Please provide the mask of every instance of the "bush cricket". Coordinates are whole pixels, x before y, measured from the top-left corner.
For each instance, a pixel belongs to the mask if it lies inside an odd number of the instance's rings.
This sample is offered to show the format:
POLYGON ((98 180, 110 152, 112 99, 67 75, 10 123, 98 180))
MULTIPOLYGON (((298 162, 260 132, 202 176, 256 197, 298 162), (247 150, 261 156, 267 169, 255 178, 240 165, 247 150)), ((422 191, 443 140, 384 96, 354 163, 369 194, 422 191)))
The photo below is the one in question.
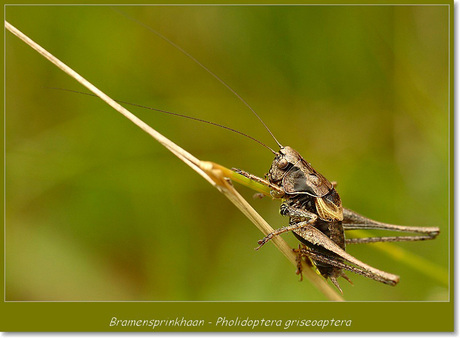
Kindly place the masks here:
MULTIPOLYGON (((286 232, 292 232, 301 243, 300 247, 296 250, 299 260, 306 259, 311 259, 319 272, 324 278, 329 279, 341 291, 337 278, 342 277, 349 280, 343 270, 347 270, 389 285, 396 285, 399 280, 398 276, 373 268, 350 255, 345 250, 345 244, 382 242, 413 241, 433 239, 439 234, 439 227, 417 227, 393 225, 379 222, 369 219, 343 207, 340 197, 336 190, 336 184, 329 181, 312 167, 310 163, 304 160, 299 153, 289 146, 282 146, 252 107, 225 82, 187 52, 170 40, 150 27, 140 24, 167 42, 205 70, 229 90, 245 105, 251 110, 269 132, 279 147, 279 151, 275 151, 261 142, 250 136, 238 131, 222 125, 162 110, 150 108, 154 110, 179 116, 218 126, 245 136, 261 144, 270 150, 275 156, 268 173, 263 179, 241 170, 235 168, 235 172, 266 186, 271 190, 271 197, 282 200, 280 211, 281 215, 289 217, 289 225, 278 229, 258 242, 259 248, 274 237, 286 232), (345 239, 345 230, 372 229, 414 233, 419 235, 411 236, 376 237, 345 239)), ((134 21, 139 22, 123 13, 127 17, 134 21)))

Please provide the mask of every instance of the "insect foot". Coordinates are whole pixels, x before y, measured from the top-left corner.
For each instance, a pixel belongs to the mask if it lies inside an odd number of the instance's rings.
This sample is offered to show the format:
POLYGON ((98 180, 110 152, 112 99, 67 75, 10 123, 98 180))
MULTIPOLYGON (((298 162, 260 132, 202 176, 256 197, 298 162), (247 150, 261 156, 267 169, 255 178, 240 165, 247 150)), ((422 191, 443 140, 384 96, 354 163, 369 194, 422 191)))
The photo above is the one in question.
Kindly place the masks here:
POLYGON ((300 244, 298 249, 292 249, 296 256, 297 267, 296 274, 301 276, 299 281, 303 281, 302 266, 302 259, 303 257, 301 251, 301 247, 300 244))
POLYGON ((299 245, 298 249, 292 249, 292 250, 296 255, 297 269, 295 274, 300 275, 300 280, 298 281, 303 281, 303 273, 302 262, 306 262, 304 263, 312 268, 313 265, 311 261, 307 255, 303 254, 303 253, 305 249, 305 245, 299 244, 299 245))

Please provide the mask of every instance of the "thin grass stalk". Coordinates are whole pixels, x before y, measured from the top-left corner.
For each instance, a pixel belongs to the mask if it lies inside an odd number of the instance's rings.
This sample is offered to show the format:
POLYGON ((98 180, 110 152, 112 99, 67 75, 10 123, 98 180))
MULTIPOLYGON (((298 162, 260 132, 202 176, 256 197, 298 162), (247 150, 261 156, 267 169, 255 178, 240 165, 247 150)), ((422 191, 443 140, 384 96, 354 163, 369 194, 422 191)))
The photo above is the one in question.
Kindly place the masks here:
MULTIPOLYGON (((229 171, 228 169, 216 164, 209 162, 201 161, 162 135, 93 85, 88 81, 12 25, 5 21, 5 27, 11 32, 48 60, 80 83, 109 105, 151 136, 185 163, 226 196, 245 216, 249 218, 264 235, 274 231, 272 227, 266 222, 232 186, 231 182, 224 173, 229 171)), ((308 266, 302 261, 303 275, 308 278, 316 288, 324 294, 328 299, 342 302, 343 298, 333 290, 325 280, 317 274, 308 266)), ((290 247, 281 237, 278 236, 271 241, 288 259, 292 263, 297 266, 296 256, 290 247)))

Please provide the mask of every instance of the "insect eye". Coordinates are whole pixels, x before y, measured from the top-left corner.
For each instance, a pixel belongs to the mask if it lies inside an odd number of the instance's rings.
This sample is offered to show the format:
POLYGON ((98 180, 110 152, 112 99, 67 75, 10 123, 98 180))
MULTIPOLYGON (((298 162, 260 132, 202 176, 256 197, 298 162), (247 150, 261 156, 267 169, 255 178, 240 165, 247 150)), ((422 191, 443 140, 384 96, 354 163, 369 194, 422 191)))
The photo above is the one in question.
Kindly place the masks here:
POLYGON ((279 161, 278 161, 277 165, 279 169, 285 169, 288 165, 289 164, 287 160, 284 158, 283 158, 279 161))

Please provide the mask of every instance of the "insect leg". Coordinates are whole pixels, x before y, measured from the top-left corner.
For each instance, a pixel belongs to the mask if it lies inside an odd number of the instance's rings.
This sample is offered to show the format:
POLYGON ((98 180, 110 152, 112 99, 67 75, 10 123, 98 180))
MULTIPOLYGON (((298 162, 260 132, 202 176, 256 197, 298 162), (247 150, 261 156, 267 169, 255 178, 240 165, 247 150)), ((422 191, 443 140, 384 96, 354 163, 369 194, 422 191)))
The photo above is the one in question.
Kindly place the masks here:
MULTIPOLYGON (((404 232, 421 233, 426 235, 422 236, 413 236, 421 239, 414 239, 419 240, 434 239, 439 233, 439 227, 423 227, 405 226, 395 225, 379 222, 365 217, 355 212, 345 208, 343 210, 343 226, 344 230, 384 230, 404 232)), ((401 236, 402 238, 411 236, 401 236)), ((402 239, 402 241, 406 241, 408 239, 402 239)), ((394 241, 393 239, 388 241, 394 241)))
POLYGON ((315 214, 300 208, 296 208, 291 206, 286 202, 280 206, 280 212, 283 216, 286 215, 297 218, 301 218, 303 220, 300 222, 296 222, 284 227, 280 228, 269 234, 261 240, 258 241, 259 246, 255 249, 257 250, 274 237, 289 231, 293 231, 297 230, 302 227, 306 224, 314 223, 317 219, 318 216, 315 214))
POLYGON ((346 244, 363 244, 381 242, 396 242, 413 241, 417 241, 430 240, 434 239, 434 236, 433 236, 427 235, 429 236, 396 236, 376 237, 354 238, 350 238, 345 240, 346 244))
POLYGON ((385 272, 367 265, 349 254, 332 241, 322 232, 306 222, 298 222, 303 225, 296 231, 296 233, 310 243, 320 246, 333 253, 350 263, 356 266, 363 271, 371 278, 393 286, 399 282, 399 276, 385 272))
POLYGON ((273 190, 276 194, 275 198, 280 198, 285 194, 283 189, 276 185, 271 183, 268 181, 242 170, 236 168, 232 168, 233 171, 249 179, 264 185, 268 187, 273 190))
POLYGON ((265 244, 270 240, 274 238, 274 237, 286 232, 298 230, 307 224, 310 221, 306 221, 304 222, 300 222, 291 224, 287 226, 280 228, 269 234, 262 239, 258 241, 259 246, 254 250, 258 250, 265 244))
MULTIPOLYGON (((296 255, 296 259, 297 267, 296 274, 299 275, 300 275, 300 281, 304 280, 303 279, 302 268, 302 259, 304 256, 302 252, 302 244, 299 244, 299 248, 297 249, 293 249, 293 251, 296 255)), ((309 263, 311 263, 310 260, 305 260, 309 263)))
POLYGON ((289 202, 285 202, 281 204, 280 209, 280 214, 284 216, 288 216, 292 218, 305 218, 309 223, 313 223, 318 217, 317 215, 302 208, 300 208, 294 207, 289 204, 289 202))
MULTIPOLYGON (((398 283, 393 280, 389 280, 378 274, 373 273, 365 269, 348 265, 342 262, 337 260, 335 257, 318 252, 306 247, 302 250, 302 254, 311 258, 318 262, 321 262, 326 264, 331 265, 340 269, 346 270, 386 284, 390 285, 394 285, 398 283)), ((343 273, 341 276, 343 277, 352 284, 351 280, 343 273)))

